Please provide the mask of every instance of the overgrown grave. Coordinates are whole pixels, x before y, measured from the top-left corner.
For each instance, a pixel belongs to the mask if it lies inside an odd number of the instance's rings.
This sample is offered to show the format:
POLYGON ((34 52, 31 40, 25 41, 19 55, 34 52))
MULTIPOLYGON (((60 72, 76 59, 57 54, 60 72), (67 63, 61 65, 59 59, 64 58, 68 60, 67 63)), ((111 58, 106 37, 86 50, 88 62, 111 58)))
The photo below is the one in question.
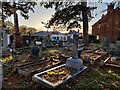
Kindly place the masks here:
POLYGON ((115 49, 113 49, 109 51, 110 53, 110 58, 105 61, 104 64, 108 66, 117 67, 119 67, 120 69, 120 40, 117 40, 115 46, 116 46, 115 49))
POLYGON ((31 50, 31 54, 32 55, 28 56, 35 59, 34 62, 31 62, 24 64, 18 66, 18 72, 23 75, 26 76, 31 76, 37 73, 45 70, 51 68, 60 64, 61 63, 59 59, 56 59, 51 57, 51 58, 46 56, 45 58, 41 58, 39 57, 39 53, 42 53, 40 52, 39 51, 39 47, 33 47, 31 50))
POLYGON ((49 59, 45 58, 45 59, 35 63, 33 63, 26 65, 23 66, 18 68, 18 72, 23 75, 26 76, 31 76, 37 73, 45 70, 56 66, 60 64, 60 61, 57 59, 49 59))
POLYGON ((106 66, 110 66, 120 68, 120 57, 111 57, 109 58, 104 62, 106 66))
POLYGON ((104 61, 108 56, 109 58, 109 54, 107 50, 106 52, 100 45, 98 48, 98 45, 92 44, 88 45, 90 46, 84 47, 83 51, 80 55, 84 61, 85 63, 93 65, 103 65, 101 64, 105 62, 104 61), (102 61, 103 61, 103 62, 102 63, 102 61))

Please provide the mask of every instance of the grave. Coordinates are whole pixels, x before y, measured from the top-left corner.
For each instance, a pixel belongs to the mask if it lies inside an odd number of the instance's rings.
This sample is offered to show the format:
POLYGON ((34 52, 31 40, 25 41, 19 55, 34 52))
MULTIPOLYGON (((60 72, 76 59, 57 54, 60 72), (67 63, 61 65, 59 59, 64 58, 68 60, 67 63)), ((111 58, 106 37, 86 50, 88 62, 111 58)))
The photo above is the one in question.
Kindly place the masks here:
POLYGON ((110 54, 113 56, 120 57, 120 50, 112 50, 114 51, 110 51, 110 54))
POLYGON ((18 67, 18 72, 22 75, 27 76, 25 77, 31 76, 35 74, 43 71, 53 67, 57 66, 61 64, 60 60, 54 59, 43 59, 45 60, 41 60, 36 62, 29 63, 18 67))
POLYGON ((104 57, 108 57, 108 53, 102 49, 99 49, 95 50, 97 49, 93 50, 90 49, 86 50, 86 49, 81 53, 80 57, 81 55, 82 59, 84 59, 85 62, 91 64, 91 65, 95 64, 99 64, 101 62, 101 58, 102 60, 104 57))
POLYGON ((104 63, 106 66, 110 66, 120 68, 120 57, 110 57, 104 61, 104 63))
POLYGON ((60 65, 56 67, 52 68, 42 72, 35 74, 32 78, 33 81, 40 83, 47 87, 55 89, 53 88, 55 88, 60 85, 65 83, 66 82, 70 79, 76 76, 80 73, 86 69, 88 68, 85 66, 83 68, 79 69, 79 70, 67 67, 66 64, 61 64, 63 65, 60 65))
POLYGON ((70 56, 63 54, 61 54, 60 57, 61 62, 66 63, 67 60, 70 56))
POLYGON ((104 38, 102 44, 103 49, 109 49, 110 43, 110 42, 109 38, 105 37, 104 38))
POLYGON ((40 53, 39 47, 35 46, 34 45, 31 49, 31 55, 37 57, 39 57, 39 53, 40 53))
POLYGON ((84 67, 82 59, 78 58, 78 39, 79 33, 74 33, 73 36, 73 53, 72 58, 68 58, 66 62, 66 66, 69 67, 77 69, 79 69, 83 67, 84 67))
POLYGON ((117 49, 119 52, 120 50, 120 40, 118 40, 116 41, 117 49))
POLYGON ((66 66, 69 67, 76 69, 78 69, 78 70, 84 67, 83 62, 80 58, 75 58, 77 59, 72 58, 68 58, 70 59, 67 59, 66 66))
POLYGON ((56 67, 52 68, 42 72, 35 74, 32 78, 33 81, 38 82, 46 86, 46 87, 53 88, 54 88, 60 85, 61 84, 65 83, 66 81, 80 73, 86 69, 87 67, 83 65, 82 59, 78 58, 78 45, 77 40, 79 39, 77 39, 79 34, 77 32, 75 35, 74 33, 73 52, 73 56, 71 58, 65 57, 68 58, 65 64, 60 65, 56 67))
POLYGON ((3 49, 6 50, 8 46, 8 35, 7 31, 8 31, 5 25, 4 25, 2 30, 3 36, 3 49))
POLYGON ((10 55, 10 53, 8 49, 8 31, 5 25, 4 25, 2 29, 3 37, 3 43, 2 52, 2 56, 5 57, 10 55))

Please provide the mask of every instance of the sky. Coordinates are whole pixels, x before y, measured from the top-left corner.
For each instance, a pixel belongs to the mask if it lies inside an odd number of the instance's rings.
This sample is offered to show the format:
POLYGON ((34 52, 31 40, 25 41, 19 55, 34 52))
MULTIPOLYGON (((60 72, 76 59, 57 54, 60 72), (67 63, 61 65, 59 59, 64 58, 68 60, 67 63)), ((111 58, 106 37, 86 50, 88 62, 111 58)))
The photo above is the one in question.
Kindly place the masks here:
MULTIPOLYGON (((35 6, 34 10, 35 10, 34 14, 31 10, 29 14, 29 19, 25 20, 20 14, 18 14, 19 24, 19 26, 24 25, 26 25, 28 27, 33 27, 39 30, 39 29, 43 28, 43 24, 42 26, 41 22, 47 22, 51 17, 54 13, 55 12, 54 9, 49 8, 51 9, 45 9, 44 7, 40 7, 40 5, 36 5, 38 6, 35 6)), ((14 22, 13 18, 13 14, 11 17, 6 20, 8 20, 14 22)))
MULTIPOLYGON (((48 22, 46 21, 50 20, 51 17, 55 12, 54 8, 50 9, 52 8, 48 9, 44 9, 46 8, 39 6, 41 5, 36 5, 34 9, 36 11, 34 13, 32 12, 29 13, 29 17, 30 16, 28 20, 25 20, 22 16, 18 14, 19 16, 19 26, 24 25, 26 25, 28 27, 33 27, 39 30, 42 29, 43 30, 47 30, 44 26, 44 25, 40 23, 42 22, 48 22)), ((89 33, 91 33, 92 27, 91 26, 100 19, 102 14, 104 13, 100 12, 104 10, 108 7, 107 6, 103 1, 103 3, 99 3, 95 2, 97 3, 96 6, 98 7, 97 10, 93 11, 95 12, 93 13, 95 17, 90 21, 89 26, 89 33), (97 16, 95 16, 96 12, 97 14, 97 16)), ((13 22, 13 17, 9 18, 8 20, 13 22)), ((93 5, 95 6, 95 3, 90 4, 93 5)))

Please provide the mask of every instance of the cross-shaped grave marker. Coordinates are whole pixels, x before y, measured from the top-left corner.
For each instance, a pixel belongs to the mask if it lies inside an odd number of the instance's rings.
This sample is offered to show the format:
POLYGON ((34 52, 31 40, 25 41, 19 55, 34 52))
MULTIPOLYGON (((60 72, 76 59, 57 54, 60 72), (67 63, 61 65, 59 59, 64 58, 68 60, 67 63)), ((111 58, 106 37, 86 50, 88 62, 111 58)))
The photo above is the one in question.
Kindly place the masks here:
POLYGON ((78 38, 79 34, 80 33, 76 32, 75 33, 74 32, 68 40, 68 42, 73 44, 73 53, 72 57, 74 58, 78 58, 78 44, 82 44, 82 40, 79 40, 78 38))

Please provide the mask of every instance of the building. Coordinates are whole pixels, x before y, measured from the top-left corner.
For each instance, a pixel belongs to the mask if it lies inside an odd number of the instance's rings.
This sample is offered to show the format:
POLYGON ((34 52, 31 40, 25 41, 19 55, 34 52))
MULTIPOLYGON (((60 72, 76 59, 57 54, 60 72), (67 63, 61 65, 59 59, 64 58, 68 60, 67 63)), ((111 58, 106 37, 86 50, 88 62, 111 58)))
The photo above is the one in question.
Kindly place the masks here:
POLYGON ((52 34, 50 38, 52 42, 53 41, 54 42, 55 41, 56 42, 63 41, 67 41, 67 36, 63 34, 58 34, 60 35, 56 34, 52 34))
POLYGON ((102 15, 101 19, 96 22, 92 27, 92 34, 99 37, 100 41, 103 41, 104 38, 108 38, 111 42, 116 42, 117 39, 120 38, 120 8, 115 8, 114 10, 114 5, 110 4, 109 6, 108 4, 107 14, 106 15, 102 15))

